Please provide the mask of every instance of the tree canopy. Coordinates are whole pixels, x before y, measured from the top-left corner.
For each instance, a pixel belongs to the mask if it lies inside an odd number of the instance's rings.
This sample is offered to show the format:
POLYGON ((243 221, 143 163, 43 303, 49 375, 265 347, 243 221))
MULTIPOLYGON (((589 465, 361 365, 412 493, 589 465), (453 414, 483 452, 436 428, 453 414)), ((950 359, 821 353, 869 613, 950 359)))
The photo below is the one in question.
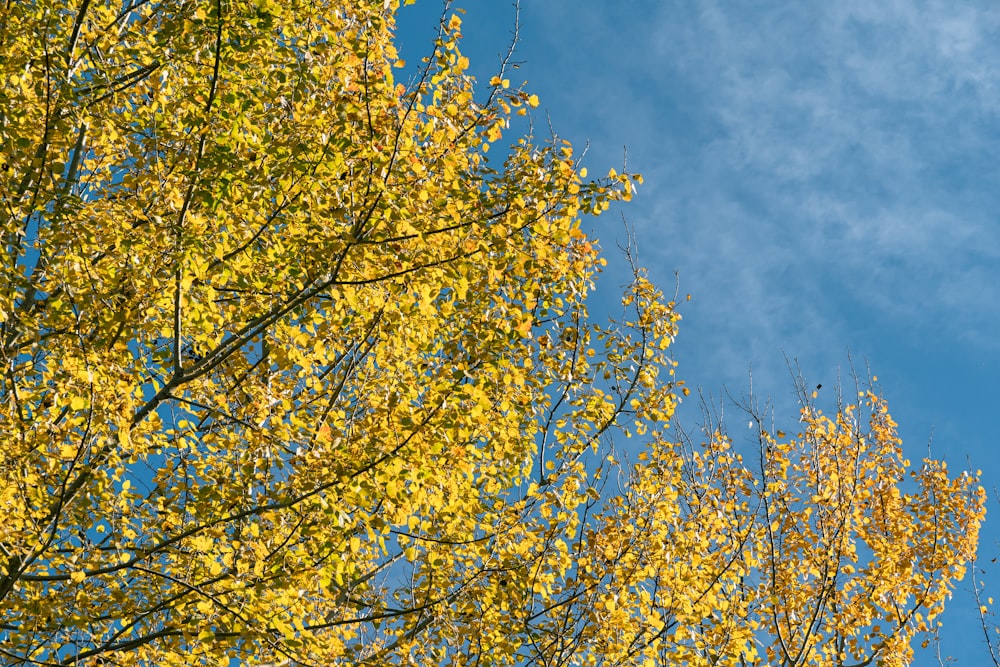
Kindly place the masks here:
POLYGON ((681 318, 638 266, 614 320, 588 317, 587 300, 603 261, 580 219, 631 197, 639 176, 615 171, 590 180, 568 142, 513 129, 539 100, 500 72, 488 82, 475 82, 459 49, 461 17, 448 13, 417 77, 403 82, 393 34, 398 0, 22 1, 0 6, 0 222, 4 252, 0 301, 0 662, 11 665, 620 665, 905 665, 913 638, 930 630, 975 548, 984 499, 975 474, 951 475, 938 460, 910 467, 883 399, 866 385, 826 417, 803 391, 800 414, 786 436, 754 404, 746 407, 757 437, 751 452, 713 425, 694 441, 669 426, 685 388, 668 353, 681 318))

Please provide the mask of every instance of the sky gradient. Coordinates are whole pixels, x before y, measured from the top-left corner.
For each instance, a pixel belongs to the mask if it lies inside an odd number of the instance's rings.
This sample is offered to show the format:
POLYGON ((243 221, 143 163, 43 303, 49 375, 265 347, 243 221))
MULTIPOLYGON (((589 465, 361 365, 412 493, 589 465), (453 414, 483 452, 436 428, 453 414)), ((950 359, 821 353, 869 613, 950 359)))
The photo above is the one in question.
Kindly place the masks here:
MULTIPOLYGON (((837 379, 849 380, 851 359, 863 376, 870 365, 899 425, 907 457, 944 457, 953 469, 982 468, 991 514, 1000 515, 994 487, 1000 487, 996 386, 1000 377, 1000 92, 1000 6, 991 1, 778 2, 521 0, 515 79, 542 99, 534 122, 547 123, 579 149, 589 144, 584 164, 596 175, 621 166, 626 148, 629 169, 646 177, 633 203, 588 222, 612 262, 595 295, 593 313, 613 302, 626 275, 615 244, 625 239, 623 213, 636 236, 639 261, 664 290, 690 294, 676 347, 680 376, 715 397, 746 394, 751 368, 755 393, 773 400, 779 420, 794 421, 794 389, 785 359, 797 359, 808 382, 828 388, 819 406, 833 409, 837 379)), ((504 0, 466 0, 462 48, 482 82, 494 72, 514 28, 514 7, 504 0)), ((942 635, 942 653, 969 667, 990 663, 966 576, 956 592, 942 635)), ((400 13, 402 56, 415 62, 427 51, 442 4, 436 0, 422 0, 400 13)), ((1000 572, 989 560, 1000 555, 1000 520, 990 517, 982 534, 979 578, 1000 599, 1000 572)), ((919 654, 915 664, 938 663, 930 654, 919 654)), ((729 423, 735 442, 745 436, 729 423)))

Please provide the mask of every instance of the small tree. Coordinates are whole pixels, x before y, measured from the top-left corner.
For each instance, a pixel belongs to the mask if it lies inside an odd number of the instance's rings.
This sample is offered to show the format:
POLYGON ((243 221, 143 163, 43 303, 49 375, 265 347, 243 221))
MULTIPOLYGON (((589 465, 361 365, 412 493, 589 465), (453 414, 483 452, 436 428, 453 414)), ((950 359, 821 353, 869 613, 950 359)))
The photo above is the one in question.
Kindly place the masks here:
POLYGON ((796 439, 760 430, 762 467, 751 472, 719 433, 691 451, 673 442, 666 429, 683 388, 666 353, 680 317, 638 270, 624 296, 625 316, 604 326, 588 321, 585 300, 601 261, 579 218, 630 196, 636 176, 615 173, 591 182, 565 142, 520 136, 499 161, 487 151, 537 99, 497 75, 479 102, 459 50, 460 20, 447 16, 418 81, 399 84, 392 28, 398 1, 215 0, 204 2, 28 0, 0 7, 0 122, 3 259, 0 487, 0 656, 10 665, 369 664, 762 664, 847 664, 847 656, 901 665, 911 636, 931 622, 973 548, 983 506, 975 477, 949 479, 940 464, 927 461, 911 495, 899 489, 905 466, 883 402, 867 393, 868 427, 846 406, 830 421, 807 405, 796 439), (632 433, 643 440, 638 466, 623 466, 611 446, 632 433))

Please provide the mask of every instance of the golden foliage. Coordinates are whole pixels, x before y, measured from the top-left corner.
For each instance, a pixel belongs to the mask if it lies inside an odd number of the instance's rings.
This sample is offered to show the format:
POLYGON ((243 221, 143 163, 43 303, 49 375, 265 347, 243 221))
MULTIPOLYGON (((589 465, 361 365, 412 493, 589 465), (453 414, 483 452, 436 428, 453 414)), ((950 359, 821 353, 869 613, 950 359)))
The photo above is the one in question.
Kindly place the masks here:
POLYGON ((0 222, 5 250, 0 305, 3 362, 0 465, 0 656, 10 665, 371 664, 843 664, 848 655, 905 665, 912 635, 930 626, 973 549, 983 504, 975 477, 949 478, 942 465, 928 460, 909 484, 891 420, 876 395, 830 419, 807 407, 796 439, 761 434, 763 467, 752 472, 721 434, 691 452, 666 437, 681 385, 666 354, 680 317, 639 271, 624 297, 624 319, 599 327, 588 320, 584 302, 601 261, 579 218, 630 196, 637 176, 615 173, 589 182, 567 143, 519 137, 501 159, 487 152, 538 99, 496 76, 478 102, 459 45, 461 20, 449 16, 417 81, 395 81, 394 0, 149 2, 30 0, 0 7, 0 222), (610 442, 633 433, 645 442, 637 467, 618 464, 610 442))

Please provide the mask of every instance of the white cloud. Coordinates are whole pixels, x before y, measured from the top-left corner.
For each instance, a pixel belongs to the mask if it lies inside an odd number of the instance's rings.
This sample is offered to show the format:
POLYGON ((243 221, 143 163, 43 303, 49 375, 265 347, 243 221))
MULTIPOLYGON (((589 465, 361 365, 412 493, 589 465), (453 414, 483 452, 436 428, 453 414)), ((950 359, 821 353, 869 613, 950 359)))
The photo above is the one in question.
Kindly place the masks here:
MULTIPOLYGON (((810 274, 837 280, 853 290, 858 301, 894 316, 923 321, 927 310, 909 306, 958 274, 968 253, 985 254, 995 261, 999 238, 990 211, 981 208, 982 201, 963 201, 964 178, 979 179, 978 188, 996 179, 968 167, 977 160, 989 165, 994 154, 983 149, 983 141, 996 143, 1000 49, 996 45, 997 17, 995 10, 930 3, 825 3, 756 5, 744 14, 733 12, 731 4, 704 2, 685 26, 664 9, 654 53, 696 88, 704 112, 721 129, 699 155, 695 174, 682 184, 690 190, 672 196, 679 228, 694 226, 702 232, 681 231, 685 244, 668 246, 669 252, 693 252, 702 270, 711 263, 743 266, 752 286, 741 287, 748 311, 765 313, 764 301, 783 291, 782 300, 817 296, 808 286, 810 274), (772 246, 764 253, 754 237, 770 238, 772 246), (789 273, 799 277, 786 285, 775 281, 789 273), (890 264, 915 270, 896 273, 887 269, 890 264), (722 233, 739 242, 717 243, 722 233), (713 187, 723 191, 705 199, 713 187)), ((951 320, 973 326, 975 319, 960 316, 960 299, 943 305, 951 320)), ((655 217, 670 216, 670 206, 660 204, 655 217)), ((987 271, 976 275, 991 284, 997 280, 987 271)), ((777 332, 794 330, 788 321, 777 332)))
MULTIPOLYGON (((682 290, 695 293, 680 335, 691 339, 691 355, 680 355, 707 385, 743 381, 749 362, 772 369, 778 383, 786 380, 782 350, 825 368, 840 362, 849 346, 863 356, 869 347, 889 339, 916 346, 932 329, 996 353, 1000 311, 994 305, 1000 277, 1000 169, 995 168, 1000 142, 1000 11, 987 2, 958 3, 904 0, 809 3, 676 0, 631 3, 627 12, 618 6, 549 0, 525 5, 526 72, 553 113, 554 126, 579 144, 589 139, 592 172, 620 163, 622 143, 629 147, 630 165, 645 174, 647 183, 625 213, 637 227, 642 255, 662 285, 671 286, 674 269, 680 270, 682 290), (547 61, 532 69, 532 39, 545 41, 547 61)), ((613 238, 619 229, 613 219, 597 224, 613 238)))

